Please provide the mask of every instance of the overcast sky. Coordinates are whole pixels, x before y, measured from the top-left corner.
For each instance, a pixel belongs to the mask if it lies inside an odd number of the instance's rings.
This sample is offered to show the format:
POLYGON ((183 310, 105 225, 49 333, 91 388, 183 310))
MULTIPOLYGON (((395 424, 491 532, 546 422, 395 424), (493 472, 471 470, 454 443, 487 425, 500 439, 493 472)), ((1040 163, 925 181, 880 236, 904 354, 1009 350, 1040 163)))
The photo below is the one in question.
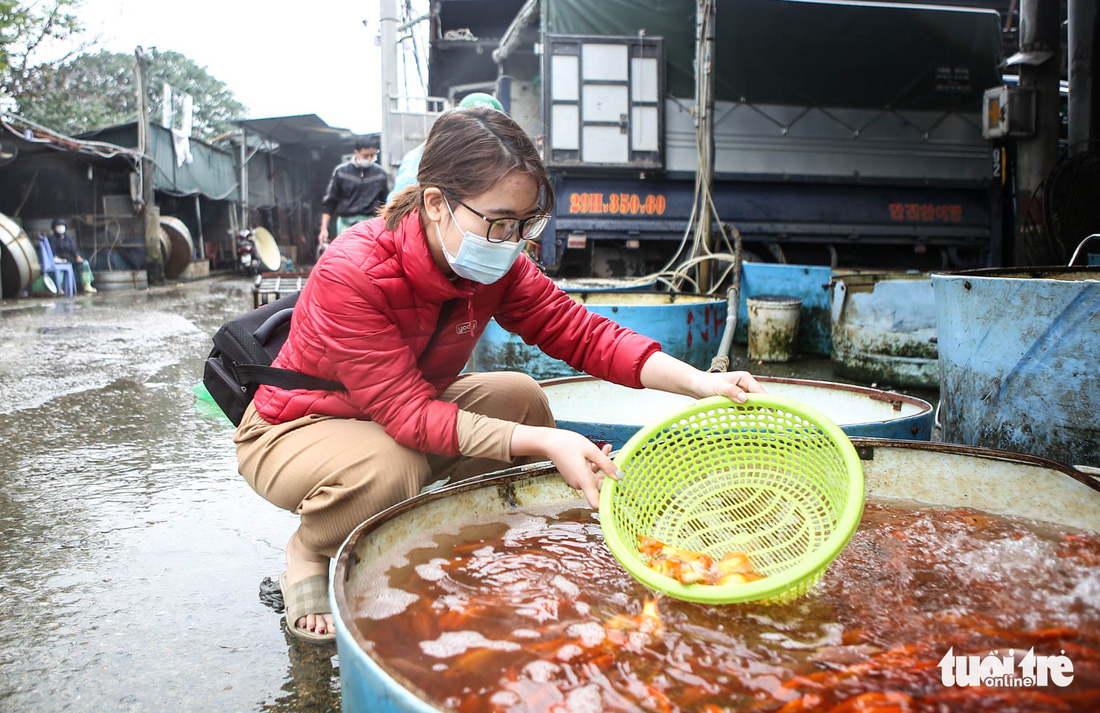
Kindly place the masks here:
POLYGON ((378 0, 327 0, 246 2, 237 0, 84 0, 78 13, 89 35, 102 35, 102 47, 110 51, 132 53, 136 46, 178 51, 205 68, 210 75, 223 82, 249 110, 249 118, 317 113, 327 124, 365 134, 381 129, 379 49, 374 42, 378 32, 378 0))

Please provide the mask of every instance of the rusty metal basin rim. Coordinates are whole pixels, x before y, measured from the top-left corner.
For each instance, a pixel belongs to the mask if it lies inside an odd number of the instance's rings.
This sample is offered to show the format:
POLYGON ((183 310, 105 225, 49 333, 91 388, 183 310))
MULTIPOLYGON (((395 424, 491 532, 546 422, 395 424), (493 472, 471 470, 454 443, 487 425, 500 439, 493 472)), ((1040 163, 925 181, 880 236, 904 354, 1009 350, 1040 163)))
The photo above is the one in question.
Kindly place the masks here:
MULTIPOLYGON (((331 605, 336 616, 343 712, 353 713, 433 713, 440 710, 427 692, 420 689, 371 654, 371 645, 352 623, 347 589, 362 583, 371 561, 426 525, 441 527, 449 519, 460 522, 533 504, 578 499, 548 462, 505 470, 417 496, 371 517, 352 532, 340 548, 330 582, 331 605)), ((1045 458, 1009 452, 949 444, 857 438, 852 440, 863 463, 868 499, 917 501, 931 505, 974 507, 994 514, 1015 515, 1100 532, 1100 483, 1076 469, 1045 458)))

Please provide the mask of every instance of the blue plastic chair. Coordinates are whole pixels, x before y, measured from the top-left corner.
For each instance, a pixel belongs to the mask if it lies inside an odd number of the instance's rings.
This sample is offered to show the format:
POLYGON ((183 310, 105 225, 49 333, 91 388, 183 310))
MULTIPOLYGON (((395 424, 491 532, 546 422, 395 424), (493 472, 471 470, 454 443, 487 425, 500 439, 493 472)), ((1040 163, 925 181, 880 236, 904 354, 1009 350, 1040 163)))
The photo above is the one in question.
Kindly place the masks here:
POLYGON ((43 274, 49 274, 59 289, 67 296, 75 296, 76 288, 75 267, 72 263, 56 261, 48 239, 39 238, 39 255, 43 274))

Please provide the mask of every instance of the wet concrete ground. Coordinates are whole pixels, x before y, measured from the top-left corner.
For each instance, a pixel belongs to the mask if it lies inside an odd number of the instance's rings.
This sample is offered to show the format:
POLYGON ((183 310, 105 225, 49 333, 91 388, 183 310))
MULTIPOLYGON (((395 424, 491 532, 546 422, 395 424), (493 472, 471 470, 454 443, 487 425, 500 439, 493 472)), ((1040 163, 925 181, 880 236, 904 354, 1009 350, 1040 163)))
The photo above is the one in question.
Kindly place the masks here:
MULTIPOLYGON (((237 473, 231 426, 212 403, 198 401, 190 389, 199 382, 211 334, 227 319, 252 307, 250 282, 239 278, 214 279, 141 291, 111 292, 72 299, 3 301, 0 316, 0 622, 0 711, 339 711, 336 647, 307 645, 286 633, 281 616, 261 597, 261 581, 283 571, 283 547, 297 519, 260 499, 237 473)), ((764 374, 837 381, 826 359, 800 359, 788 364, 747 364, 743 346, 735 346, 733 367, 764 374)), ((907 391, 933 401, 935 393, 907 391)))
POLYGON ((340 709, 334 647, 313 647, 283 633, 280 615, 259 600, 259 583, 283 570, 283 545, 296 525, 294 517, 267 504, 237 474, 230 422, 193 396, 213 331, 226 319, 251 307, 250 285, 244 279, 212 280, 139 292, 105 293, 68 300, 7 300, 0 310, 0 621, 0 711, 115 711, 323 711, 340 709))

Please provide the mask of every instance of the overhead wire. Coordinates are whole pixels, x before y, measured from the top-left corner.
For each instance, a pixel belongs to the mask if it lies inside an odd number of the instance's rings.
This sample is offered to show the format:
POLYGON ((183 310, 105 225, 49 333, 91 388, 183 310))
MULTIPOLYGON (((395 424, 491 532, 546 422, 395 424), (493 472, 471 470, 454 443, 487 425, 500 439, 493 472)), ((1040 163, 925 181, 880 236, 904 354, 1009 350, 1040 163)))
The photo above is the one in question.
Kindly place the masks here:
POLYGON ((696 121, 695 143, 696 177, 693 191, 692 208, 679 243, 672 255, 661 269, 638 278, 627 284, 634 286, 657 283, 666 285, 674 291, 682 291, 686 285, 696 292, 702 292, 698 279, 690 274, 697 267, 708 262, 716 262, 725 266, 719 277, 705 290, 709 294, 715 293, 737 266, 736 249, 722 220, 715 220, 724 250, 717 252, 706 242, 700 214, 719 215, 706 169, 709 151, 700 126, 700 120, 711 121, 712 117, 700 117, 699 102, 706 92, 703 76, 707 59, 705 39, 708 31, 706 23, 713 22, 712 12, 715 0, 704 0, 703 21, 697 28, 695 65, 697 69, 696 104, 692 111, 696 121), (681 260, 690 239, 690 248, 685 259, 681 260))

